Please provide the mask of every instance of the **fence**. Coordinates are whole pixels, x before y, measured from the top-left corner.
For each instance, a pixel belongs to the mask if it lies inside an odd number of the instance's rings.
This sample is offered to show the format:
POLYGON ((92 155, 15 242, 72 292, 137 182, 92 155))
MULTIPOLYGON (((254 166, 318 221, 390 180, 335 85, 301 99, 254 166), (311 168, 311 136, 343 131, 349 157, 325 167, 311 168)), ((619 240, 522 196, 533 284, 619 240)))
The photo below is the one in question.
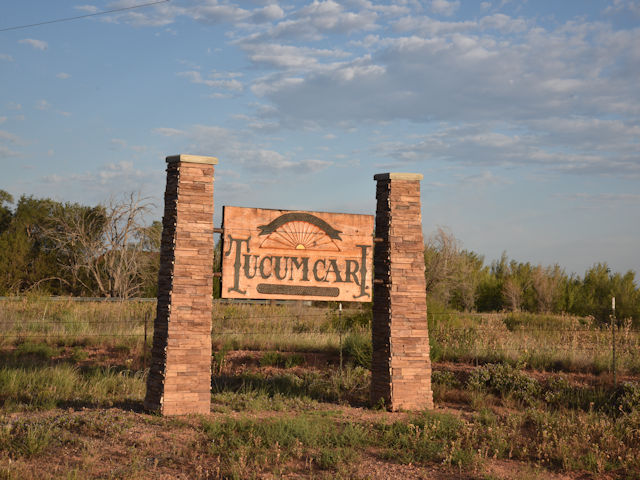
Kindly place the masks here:
MULTIPOLYGON (((428 314, 432 360, 436 362, 462 362, 478 364, 488 362, 506 362, 544 369, 601 372, 614 368, 626 375, 640 373, 640 360, 637 354, 640 343, 640 331, 633 329, 629 321, 623 322, 612 331, 611 325, 599 325, 591 318, 564 316, 493 313, 463 313, 436 312, 428 314)), ((215 350, 272 350, 302 352, 326 352, 340 355, 365 357, 370 349, 370 311, 366 308, 350 308, 339 312, 338 305, 328 304, 317 306, 295 302, 235 302, 219 301, 214 303, 212 337, 215 350)), ((143 367, 147 366, 149 348, 153 332, 155 301, 146 299, 125 302, 38 298, 23 298, 0 301, 0 346, 8 347, 27 342, 43 342, 64 345, 128 345, 142 360, 143 367)))

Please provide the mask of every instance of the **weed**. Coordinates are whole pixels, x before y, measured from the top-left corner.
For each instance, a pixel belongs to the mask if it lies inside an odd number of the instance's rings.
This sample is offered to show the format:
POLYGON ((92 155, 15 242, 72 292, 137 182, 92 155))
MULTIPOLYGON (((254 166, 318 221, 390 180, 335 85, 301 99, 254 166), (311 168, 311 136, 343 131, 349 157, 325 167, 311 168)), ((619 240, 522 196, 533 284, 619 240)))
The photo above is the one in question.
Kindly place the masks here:
POLYGON ((366 443, 366 430, 357 424, 336 425, 332 419, 313 415, 302 415, 297 417, 289 418, 270 419, 259 421, 247 419, 232 419, 222 422, 203 420, 202 427, 207 441, 209 453, 220 458, 223 474, 230 477, 245 478, 258 467, 269 465, 274 472, 281 473, 290 461, 304 461, 308 468, 318 467, 328 469, 334 469, 344 462, 353 460, 358 456, 357 447, 366 443))
POLYGON ((636 382, 624 382, 616 393, 616 406, 618 411, 624 413, 630 413, 640 410, 640 384, 636 382))
POLYGON ((385 449, 383 454, 384 458, 393 459, 402 463, 430 463, 435 462, 462 466, 469 465, 473 460, 473 453, 468 445, 463 445, 460 441, 463 437, 462 433, 467 428, 466 424, 456 417, 448 414, 425 413, 419 416, 412 417, 406 422, 400 421, 389 424, 378 424, 377 428, 380 432, 380 439, 385 449))
POLYGON ((510 396, 519 401, 529 405, 533 404, 538 398, 540 394, 540 384, 536 381, 519 370, 504 364, 489 364, 475 369, 469 377, 467 383, 468 388, 478 391, 486 391, 504 396, 510 396))
POLYGON ((74 346, 72 350, 71 357, 72 361, 76 363, 82 362, 88 358, 88 352, 85 350, 80 346, 74 346))
POLYGON ((229 342, 225 342, 220 349, 213 353, 213 373, 219 375, 221 374, 225 365, 226 361, 226 357, 227 353, 231 350, 232 346, 229 342))
POLYGON ((347 357, 353 364, 355 366, 363 367, 368 369, 371 367, 372 349, 372 342, 370 332, 351 332, 344 338, 344 351, 347 357))
POLYGON ((0 432, 0 450, 4 450, 10 453, 14 457, 30 457, 38 455, 45 451, 52 443, 54 438, 51 426, 42 423, 32 422, 18 422, 12 425, 1 425, 2 429, 0 432))
POLYGON ((112 369, 99 368, 83 373, 80 369, 65 365, 57 365, 38 369, 30 368, 12 368, 8 367, 0 368, 0 405, 17 409, 48 409, 59 405, 79 403, 109 405, 115 401, 122 402, 141 399, 144 391, 144 376, 140 373, 133 374, 126 372, 118 372, 112 369))
POLYGON ((55 348, 44 343, 23 342, 17 346, 14 352, 14 356, 22 361, 30 359, 38 361, 49 361, 53 357, 59 354, 59 351, 55 348))
POLYGON ((305 360, 303 356, 299 354, 283 354, 279 352, 265 352, 260 359, 260 365, 263 367, 267 366, 271 366, 283 368, 290 368, 301 365, 303 364, 305 360))

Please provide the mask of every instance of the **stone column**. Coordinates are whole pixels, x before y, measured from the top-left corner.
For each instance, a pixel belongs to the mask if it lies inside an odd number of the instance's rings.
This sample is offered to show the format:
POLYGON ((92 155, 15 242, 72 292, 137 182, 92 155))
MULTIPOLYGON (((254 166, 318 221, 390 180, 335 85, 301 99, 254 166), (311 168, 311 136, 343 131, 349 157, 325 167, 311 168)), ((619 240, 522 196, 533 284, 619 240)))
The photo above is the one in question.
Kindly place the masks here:
POLYGON ((375 229, 376 242, 374 248, 374 285, 372 335, 373 344, 371 402, 377 404, 382 400, 391 411, 433 409, 427 316, 424 253, 421 216, 420 183, 423 175, 406 173, 385 173, 375 175, 377 205, 375 229))
POLYGON ((214 240, 213 235, 213 198, 214 166, 217 162, 217 158, 188 155, 167 156, 167 175, 158 285, 157 313, 154 325, 152 359, 144 405, 147 409, 159 412, 164 415, 177 415, 191 413, 210 413, 211 367, 211 329, 214 240))

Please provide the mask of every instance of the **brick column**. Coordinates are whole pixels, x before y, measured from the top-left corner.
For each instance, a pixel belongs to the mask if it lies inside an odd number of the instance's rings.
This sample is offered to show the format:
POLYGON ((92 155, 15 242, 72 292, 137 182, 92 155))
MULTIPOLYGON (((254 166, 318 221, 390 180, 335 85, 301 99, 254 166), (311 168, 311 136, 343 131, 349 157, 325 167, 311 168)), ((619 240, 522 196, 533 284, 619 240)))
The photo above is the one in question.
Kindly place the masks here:
POLYGON ((373 346, 371 400, 374 405, 382 399, 390 410, 406 410, 433 409, 433 400, 431 386, 431 367, 428 336, 424 254, 421 213, 420 182, 422 175, 406 173, 385 173, 375 175, 377 205, 375 231, 376 241, 374 248, 374 285, 372 335, 373 346))
POLYGON ((191 413, 210 413, 211 361, 212 272, 214 250, 213 227, 213 196, 214 166, 217 162, 217 158, 187 155, 167 156, 167 176, 158 286, 157 314, 154 325, 152 359, 144 405, 147 409, 157 411, 165 415, 177 415, 191 413))

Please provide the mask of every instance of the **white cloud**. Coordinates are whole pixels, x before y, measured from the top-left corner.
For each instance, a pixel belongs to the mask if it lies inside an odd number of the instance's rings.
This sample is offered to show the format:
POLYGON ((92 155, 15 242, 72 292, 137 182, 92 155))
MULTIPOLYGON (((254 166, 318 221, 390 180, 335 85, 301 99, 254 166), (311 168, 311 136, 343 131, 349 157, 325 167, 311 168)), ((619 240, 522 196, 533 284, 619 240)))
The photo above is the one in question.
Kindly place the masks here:
POLYGON ((279 69, 310 70, 319 67, 319 58, 344 58, 350 54, 340 50, 318 49, 271 43, 245 43, 241 46, 248 54, 249 59, 254 63, 268 67, 279 69))
POLYGON ((0 140, 8 141, 8 142, 16 144, 22 143, 22 141, 19 136, 3 130, 0 130, 0 140))
POLYGON ((25 39, 19 40, 19 43, 28 45, 34 48, 35 49, 43 51, 47 49, 49 47, 48 46, 47 42, 40 40, 29 38, 25 39))
POLYGON ((628 12, 636 16, 640 16, 640 3, 636 0, 613 0, 613 3, 604 9, 603 13, 608 14, 615 14, 623 12, 624 13, 628 12))
POLYGON ((36 109, 41 110, 47 110, 51 108, 51 104, 46 100, 42 99, 43 100, 38 101, 35 107, 36 109))
POLYGON ((12 133, 0 129, 0 159, 16 157, 20 156, 20 152, 14 150, 8 145, 23 145, 24 141, 18 136, 12 133))
POLYGON ((71 77, 71 75, 67 73, 63 72, 59 72, 61 73, 56 74, 56 78, 61 79, 67 79, 71 77))
POLYGON ((152 132, 163 136, 170 137, 175 137, 187 135, 185 131, 173 128, 165 127, 159 127, 154 129, 153 128, 152 132))
POLYGON ((119 138, 112 138, 110 141, 112 151, 113 150, 129 149, 137 153, 143 153, 148 150, 148 146, 138 145, 130 145, 126 140, 119 138))
POLYGON ((247 178, 258 178, 262 181, 274 180, 277 175, 289 174, 304 175, 318 172, 329 167, 334 163, 329 161, 313 159, 293 159, 289 154, 285 154, 260 144, 252 138, 250 133, 227 129, 219 126, 195 125, 186 130, 162 127, 154 129, 155 133, 168 137, 177 137, 182 139, 181 147, 182 151, 197 152, 216 152, 216 157, 232 159, 234 167, 243 169, 247 178))
POLYGON ((251 15, 250 18, 251 21, 257 23, 263 23, 270 22, 281 19, 285 17, 285 12, 279 5, 275 4, 271 4, 266 6, 261 9, 254 10, 251 15))
POLYGON ((276 71, 253 81, 252 91, 271 104, 273 109, 260 117, 294 129, 304 125, 327 126, 403 121, 429 125, 444 124, 438 135, 426 136, 422 143, 399 141, 384 151, 398 161, 444 160, 492 165, 526 165, 574 174, 640 175, 640 151, 637 119, 640 114, 640 90, 635 86, 640 75, 640 29, 614 31, 609 24, 572 21, 547 30, 532 21, 494 13, 471 21, 441 22, 419 15, 403 18, 394 25, 399 36, 370 36, 355 46, 370 49, 371 53, 347 62, 320 63, 315 57, 305 58, 304 48, 288 50, 287 44, 272 52, 274 58, 260 58, 244 45, 254 63, 267 65, 276 71), (455 131, 446 126, 456 123, 465 128, 455 131))
POLYGON ((431 10, 435 13, 440 14, 446 16, 451 16, 458 9, 460 5, 459 1, 436 0, 432 0, 431 5, 431 10))
POLYGON ((589 137, 597 129, 596 125, 586 121, 582 126, 577 120, 567 134, 560 132, 554 137, 545 129, 524 132, 518 125, 458 123, 454 126, 442 126, 424 135, 413 143, 402 139, 392 142, 381 142, 374 148, 377 152, 402 164, 444 162, 468 166, 499 166, 506 167, 523 166, 531 169, 576 174, 591 174, 624 177, 640 177, 640 149, 636 141, 636 127, 602 123, 602 132, 589 141, 589 137), (611 138, 607 138, 607 132, 612 132, 611 138))
POLYGON ((578 192, 580 193, 564 194, 557 194, 553 196, 570 200, 596 202, 602 204, 617 204, 622 202, 627 203, 640 203, 640 194, 632 193, 592 193, 578 192))
POLYGON ((14 59, 11 55, 7 54, 0 53, 0 60, 6 61, 10 61, 10 62, 14 61, 14 59))
POLYGON ((93 5, 80 5, 73 7, 76 9, 85 12, 90 13, 88 14, 96 13, 99 11, 98 7, 97 7, 93 5))
POLYGON ((453 175, 459 179, 460 185, 471 186, 475 188, 481 188, 493 185, 505 185, 513 183, 512 181, 502 176, 496 175, 489 171, 484 171, 480 173, 472 175, 453 175))
POLYGON ((134 163, 130 161, 120 161, 118 162, 110 162, 102 165, 95 170, 63 175, 51 174, 42 177, 42 181, 48 184, 57 186, 61 188, 70 189, 78 187, 98 195, 111 196, 115 192, 139 192, 159 183, 164 176, 162 171, 158 169, 147 171, 135 167, 134 163))
POLYGON ((202 84, 212 88, 221 89, 236 92, 243 91, 243 84, 235 78, 241 75, 239 74, 231 72, 228 73, 212 72, 208 78, 204 78, 200 72, 196 70, 192 70, 188 71, 180 72, 176 75, 186 78, 193 83, 198 84, 202 84))
POLYGON ((127 147, 127 143, 125 140, 117 138, 114 138, 110 140, 112 147, 119 148, 125 148, 127 147))

